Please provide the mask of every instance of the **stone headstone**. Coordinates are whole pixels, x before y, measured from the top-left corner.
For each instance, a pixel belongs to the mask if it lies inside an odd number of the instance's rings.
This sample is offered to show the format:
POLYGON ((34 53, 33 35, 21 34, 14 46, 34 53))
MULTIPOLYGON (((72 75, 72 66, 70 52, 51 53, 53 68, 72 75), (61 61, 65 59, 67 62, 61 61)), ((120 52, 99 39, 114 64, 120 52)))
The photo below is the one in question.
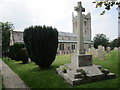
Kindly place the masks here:
POLYGON ((100 45, 99 47, 98 45, 98 54, 97 58, 101 60, 104 60, 105 56, 105 51, 104 47, 100 45))
POLYGON ((120 46, 118 49, 119 53, 120 51, 120 46))
POLYGON ((95 50, 94 46, 93 48, 92 46, 90 49, 89 47, 88 53, 92 55, 93 55, 93 54, 95 50))
POLYGON ((95 48, 93 46, 91 49, 91 54, 94 55, 95 53, 95 48))
POLYGON ((106 47, 106 51, 108 54, 111 50, 111 48, 110 47, 106 47))
POLYGON ((94 56, 95 57, 99 56, 98 55, 98 49, 95 49, 94 56))
POLYGON ((118 50, 117 46, 116 48, 115 46, 114 50, 118 50))
POLYGON ((93 46, 91 49, 90 47, 87 53, 93 55, 95 57, 99 56, 98 55, 98 49, 95 49, 93 46))

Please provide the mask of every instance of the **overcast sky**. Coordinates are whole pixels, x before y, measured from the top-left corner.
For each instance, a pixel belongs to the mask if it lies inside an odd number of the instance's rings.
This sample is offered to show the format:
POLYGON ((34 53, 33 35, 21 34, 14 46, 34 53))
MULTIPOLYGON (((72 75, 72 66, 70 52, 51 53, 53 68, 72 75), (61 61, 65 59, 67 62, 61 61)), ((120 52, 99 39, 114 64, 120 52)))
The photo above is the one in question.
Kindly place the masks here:
MULTIPOLYGON (((58 31, 71 32, 72 32, 73 28, 72 27, 72 12, 76 13, 74 10, 74 6, 76 6, 78 1, 81 1, 79 0, 0 0, 0 21, 3 22, 7 22, 5 21, 11 22, 14 24, 15 28, 15 30, 22 30, 22 31, 27 27, 31 26, 32 25, 43 25, 52 26, 56 28, 57 28, 58 31)), ((80 0, 85 2, 82 2, 83 8, 84 6, 86 10, 85 14, 89 12, 91 13, 91 17, 92 23, 91 21, 92 31, 92 38, 97 34, 103 33, 108 36, 110 40, 114 39, 118 37, 118 12, 115 7, 110 11, 106 12, 106 14, 101 16, 100 13, 101 11, 102 13, 103 8, 99 9, 96 9, 94 4, 91 2, 94 0, 89 0, 89 3, 88 0, 80 0)))

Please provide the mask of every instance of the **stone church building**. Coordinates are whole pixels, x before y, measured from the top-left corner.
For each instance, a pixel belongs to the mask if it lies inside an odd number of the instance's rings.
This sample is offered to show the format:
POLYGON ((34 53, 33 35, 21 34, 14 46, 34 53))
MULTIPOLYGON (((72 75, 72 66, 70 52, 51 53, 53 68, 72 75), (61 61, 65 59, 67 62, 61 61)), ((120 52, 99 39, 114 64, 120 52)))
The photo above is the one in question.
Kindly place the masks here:
MULTIPOLYGON (((77 16, 72 15, 73 31, 73 33, 63 32, 59 32, 59 36, 58 37, 59 41, 57 42, 59 42, 58 47, 57 54, 67 54, 74 53, 76 52, 77 42, 77 16)), ((93 42, 91 40, 91 16, 89 12, 87 15, 85 15, 83 14, 84 19, 83 22, 84 33, 83 31, 84 39, 84 43, 85 51, 88 51, 89 48, 93 47, 93 42)), ((23 32, 19 31, 11 31, 10 40, 10 45, 14 45, 12 44, 19 42, 23 42, 23 32)))

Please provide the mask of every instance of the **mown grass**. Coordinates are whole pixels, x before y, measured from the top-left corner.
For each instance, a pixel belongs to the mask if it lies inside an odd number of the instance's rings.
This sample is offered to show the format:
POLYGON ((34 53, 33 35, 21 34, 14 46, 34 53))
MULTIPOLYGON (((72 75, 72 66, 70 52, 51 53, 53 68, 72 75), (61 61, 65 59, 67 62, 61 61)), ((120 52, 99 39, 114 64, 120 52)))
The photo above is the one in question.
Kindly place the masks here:
POLYGON ((29 87, 34 88, 118 88, 118 77, 120 80, 120 76, 117 75, 120 75, 120 73, 118 73, 118 57, 119 55, 120 57, 120 53, 118 56, 118 52, 117 51, 113 51, 106 55, 106 56, 105 60, 99 60, 96 58, 93 59, 94 64, 96 64, 100 65, 105 68, 107 68, 112 72, 116 74, 117 78, 106 80, 94 82, 80 85, 71 87, 71 86, 64 81, 56 72, 55 69, 61 65, 68 63, 70 63, 70 55, 63 55, 57 56, 55 61, 53 63, 50 69, 46 70, 43 70, 39 69, 39 67, 32 62, 31 62, 28 64, 19 64, 22 62, 18 61, 3 59, 4 62, 9 65, 11 69, 17 73, 20 77, 29 87))

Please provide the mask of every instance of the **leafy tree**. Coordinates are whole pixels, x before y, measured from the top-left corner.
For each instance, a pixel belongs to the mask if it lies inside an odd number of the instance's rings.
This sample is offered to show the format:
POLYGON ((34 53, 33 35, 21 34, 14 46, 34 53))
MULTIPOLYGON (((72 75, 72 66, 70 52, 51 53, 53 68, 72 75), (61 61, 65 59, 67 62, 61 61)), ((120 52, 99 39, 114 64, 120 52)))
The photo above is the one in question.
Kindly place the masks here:
POLYGON ((111 50, 112 49, 114 49, 114 47, 120 47, 120 37, 115 39, 110 43, 111 50))
POLYGON ((96 34, 96 35, 93 40, 94 44, 94 47, 97 48, 98 48, 99 45, 105 46, 105 50, 108 45, 109 47, 109 39, 105 36, 107 35, 101 34, 96 34))
POLYGON ((101 7, 105 6, 104 7, 104 8, 103 12, 99 15, 103 15, 106 11, 107 10, 108 11, 109 10, 114 6, 120 7, 120 1, 116 0, 94 0, 96 1, 92 2, 96 4, 96 8, 101 7))
POLYGON ((55 59, 56 54, 58 45, 58 33, 57 29, 51 27, 43 26, 32 26, 30 27, 25 29, 24 32, 24 40, 27 50, 29 56, 31 60, 37 64, 40 68, 48 68, 52 63, 55 59))
POLYGON ((10 30, 13 30, 13 24, 9 22, 4 22, 6 23, 1 22, 1 27, 0 25, 2 32, 2 53, 5 57, 6 55, 6 54, 8 51, 10 44, 10 30))

